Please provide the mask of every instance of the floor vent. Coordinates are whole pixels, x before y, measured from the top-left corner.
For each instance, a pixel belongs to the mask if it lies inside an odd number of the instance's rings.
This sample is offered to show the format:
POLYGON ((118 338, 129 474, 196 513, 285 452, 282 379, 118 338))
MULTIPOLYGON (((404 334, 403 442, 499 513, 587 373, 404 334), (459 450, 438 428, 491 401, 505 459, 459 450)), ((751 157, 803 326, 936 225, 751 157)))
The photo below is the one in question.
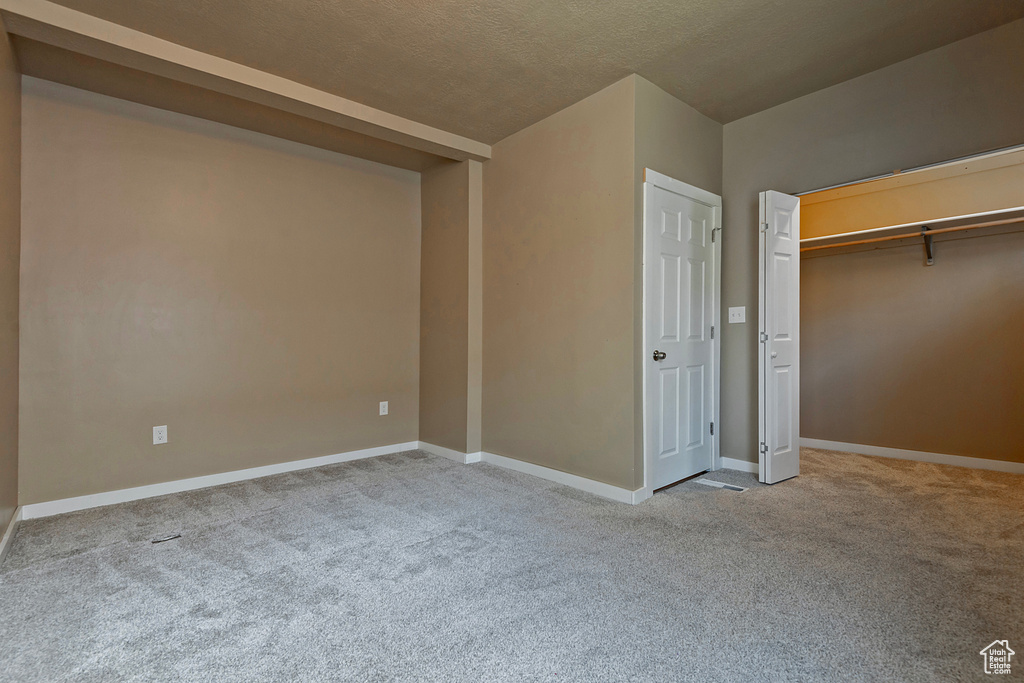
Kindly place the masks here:
POLYGON ((698 483, 709 486, 733 491, 742 492, 747 490, 746 488, 712 480, 702 478, 695 481, 698 483))

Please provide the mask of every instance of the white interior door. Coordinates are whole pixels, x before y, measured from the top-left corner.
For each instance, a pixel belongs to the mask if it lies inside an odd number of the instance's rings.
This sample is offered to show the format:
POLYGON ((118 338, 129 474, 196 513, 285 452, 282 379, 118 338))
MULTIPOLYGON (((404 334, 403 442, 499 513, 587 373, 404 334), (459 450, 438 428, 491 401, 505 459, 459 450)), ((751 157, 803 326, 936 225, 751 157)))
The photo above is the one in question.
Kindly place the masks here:
POLYGON ((647 170, 644 187, 644 368, 645 456, 646 485, 652 490, 717 467, 717 440, 713 433, 718 407, 718 350, 713 330, 718 323, 719 257, 716 235, 721 226, 721 199, 715 195, 647 170))
POLYGON ((799 317, 800 307, 799 198, 772 191, 760 193, 759 364, 759 480, 766 483, 775 483, 799 475, 799 317))

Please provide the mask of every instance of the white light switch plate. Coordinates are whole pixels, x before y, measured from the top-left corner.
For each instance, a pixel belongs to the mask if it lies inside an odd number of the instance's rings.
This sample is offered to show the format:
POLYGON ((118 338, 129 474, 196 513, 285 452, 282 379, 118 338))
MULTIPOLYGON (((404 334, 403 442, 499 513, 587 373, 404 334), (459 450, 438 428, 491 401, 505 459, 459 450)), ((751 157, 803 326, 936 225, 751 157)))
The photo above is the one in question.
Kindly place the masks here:
POLYGON ((167 443, 168 439, 167 425, 163 426, 153 426, 153 443, 154 445, 167 443))
POLYGON ((382 401, 379 405, 379 414, 382 416, 388 415, 389 411, 389 405, 387 401, 382 401))
POLYGON ((728 321, 730 324, 735 323, 745 323, 745 307, 729 307, 728 312, 728 321))

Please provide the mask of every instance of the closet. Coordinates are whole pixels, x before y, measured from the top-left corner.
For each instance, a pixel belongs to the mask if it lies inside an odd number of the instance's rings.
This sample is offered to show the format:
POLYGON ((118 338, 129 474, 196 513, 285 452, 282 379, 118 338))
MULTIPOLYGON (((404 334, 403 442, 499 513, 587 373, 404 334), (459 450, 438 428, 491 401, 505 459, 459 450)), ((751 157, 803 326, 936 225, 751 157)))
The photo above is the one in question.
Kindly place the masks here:
POLYGON ((1013 149, 808 194, 801 197, 801 432, 803 445, 969 464, 946 455, 983 459, 972 465, 1004 470, 1006 463, 1024 461, 1024 301, 1024 150, 1013 149))

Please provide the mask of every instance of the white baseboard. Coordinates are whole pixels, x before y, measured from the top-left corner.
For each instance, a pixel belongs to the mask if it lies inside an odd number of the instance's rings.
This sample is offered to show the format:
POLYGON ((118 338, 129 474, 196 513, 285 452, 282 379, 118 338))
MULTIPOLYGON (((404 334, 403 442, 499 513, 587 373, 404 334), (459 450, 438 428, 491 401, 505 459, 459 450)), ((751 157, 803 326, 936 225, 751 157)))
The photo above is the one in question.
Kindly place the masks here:
POLYGON ((9 551, 15 535, 18 525, 22 519, 23 510, 20 506, 16 508, 15 513, 8 525, 0 541, 0 564, 1 566, 6 556, 9 551))
POLYGON ((758 472, 759 466, 758 462, 753 462, 727 457, 721 457, 720 459, 722 468, 757 474, 758 472))
POLYGON ((1024 463, 1020 463, 963 456, 933 453, 904 449, 839 442, 801 437, 801 446, 805 447, 908 460, 963 467, 1024 474, 1024 463))
POLYGON ((481 456, 483 462, 530 475, 581 490, 615 501, 631 504, 638 504, 651 496, 650 491, 644 488, 634 491, 542 466, 482 451, 481 456))
POLYGON ((22 519, 28 520, 81 510, 231 483, 299 470, 312 468, 417 449, 420 445, 418 441, 414 441, 336 454, 186 479, 45 502, 25 505, 21 507, 22 519))
MULTIPOLYGON (((586 491, 605 498, 630 504, 637 504, 651 497, 650 489, 630 490, 546 467, 486 452, 465 453, 419 441, 414 441, 325 456, 156 484, 25 505, 18 508, 17 521, 35 519, 87 509, 215 486, 305 469, 418 449, 462 463, 485 462, 586 491)), ((956 456, 936 456, 943 458, 986 463, 989 469, 1001 469, 997 464, 1015 467, 1004 471, 1024 471, 1024 465, 956 456)), ((753 472, 757 472, 757 464, 724 457, 720 459, 724 468, 753 472)), ((851 445, 812 441, 828 445, 815 445, 803 440, 806 446, 853 451, 851 445)), ((5 552, 17 522, 11 522, 0 546, 0 553, 5 552)), ((962 464, 943 459, 944 464, 962 464)), ((963 465, 979 467, 984 465, 963 465)))
POLYGON ((432 444, 424 441, 419 441, 419 450, 423 450, 432 454, 450 459, 460 463, 467 464, 481 461, 482 452, 467 453, 432 444))

